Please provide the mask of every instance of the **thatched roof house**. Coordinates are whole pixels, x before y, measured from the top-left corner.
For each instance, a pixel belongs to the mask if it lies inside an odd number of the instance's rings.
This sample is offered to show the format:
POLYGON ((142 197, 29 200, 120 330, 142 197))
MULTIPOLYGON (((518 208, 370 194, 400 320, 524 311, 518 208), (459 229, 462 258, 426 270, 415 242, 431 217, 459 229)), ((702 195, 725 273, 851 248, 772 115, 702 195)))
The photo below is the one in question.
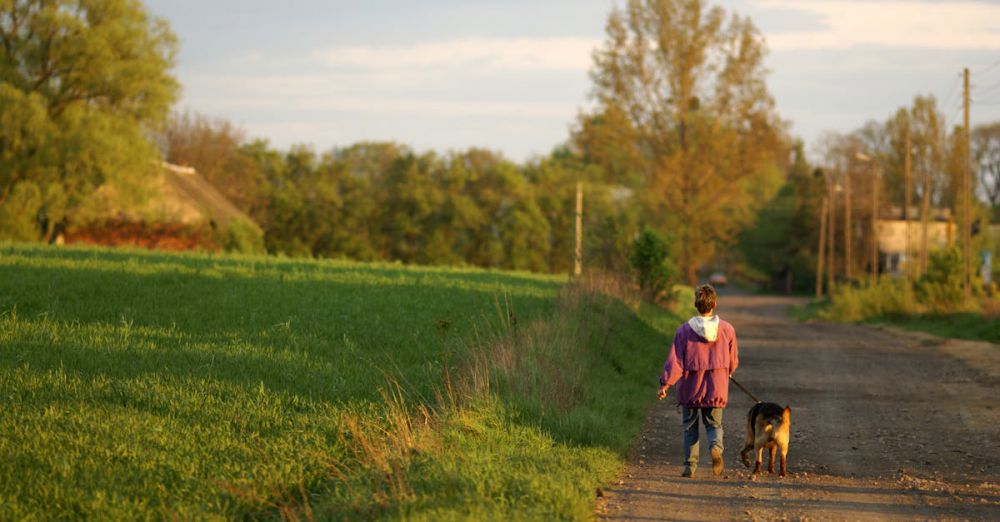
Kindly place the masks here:
POLYGON ((66 233, 66 241, 107 245, 129 245, 168 250, 262 250, 261 231, 248 215, 235 206, 193 168, 165 163, 142 195, 123 196, 113 185, 99 187, 93 199, 66 233), (253 245, 237 244, 248 241, 253 245))

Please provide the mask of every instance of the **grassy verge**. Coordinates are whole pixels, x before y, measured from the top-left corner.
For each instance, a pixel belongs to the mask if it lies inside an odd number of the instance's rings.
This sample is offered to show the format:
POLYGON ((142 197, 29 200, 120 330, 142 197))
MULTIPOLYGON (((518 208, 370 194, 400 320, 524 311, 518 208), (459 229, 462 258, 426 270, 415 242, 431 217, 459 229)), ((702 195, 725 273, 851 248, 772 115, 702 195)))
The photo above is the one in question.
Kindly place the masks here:
POLYGON ((936 315, 923 315, 908 317, 887 317, 871 319, 867 322, 893 325, 909 330, 927 332, 941 337, 985 341, 1000 344, 1000 319, 975 313, 960 313, 956 314, 936 315))
POLYGON ((433 519, 478 517, 589 518, 595 486, 613 478, 649 404, 651 375, 662 361, 676 317, 645 309, 596 285, 566 285, 558 278, 477 270, 410 268, 398 266, 82 249, 0 246, 0 460, 0 518, 159 518, 206 519, 244 517, 433 519))
POLYGON ((815 302, 797 313, 803 319, 815 318, 843 322, 864 322, 896 325, 907 329, 927 332, 944 337, 1000 342, 1000 299, 996 294, 996 286, 984 292, 977 288, 972 297, 966 297, 963 292, 961 254, 958 249, 950 248, 931 252, 926 271, 912 281, 900 278, 883 277, 869 284, 859 285, 844 284, 836 287, 828 300, 815 302))
POLYGON ((839 322, 850 322, 892 325, 915 331, 922 331, 943 337, 985 341, 1000 343, 1000 317, 996 313, 986 314, 983 310, 995 310, 998 304, 995 298, 981 297, 977 302, 962 304, 930 304, 902 280, 883 279, 877 285, 855 287, 845 286, 837 288, 832 298, 814 301, 796 310, 795 314, 799 320, 811 320, 816 319, 839 322), (959 310, 948 313, 949 308, 959 310))

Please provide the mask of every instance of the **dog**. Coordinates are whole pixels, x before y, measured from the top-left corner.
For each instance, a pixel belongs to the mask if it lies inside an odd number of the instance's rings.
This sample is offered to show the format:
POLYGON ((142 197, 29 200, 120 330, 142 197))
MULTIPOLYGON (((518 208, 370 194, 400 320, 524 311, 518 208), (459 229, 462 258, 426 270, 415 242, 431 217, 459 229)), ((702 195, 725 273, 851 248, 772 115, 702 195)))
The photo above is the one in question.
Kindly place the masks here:
POLYGON ((750 465, 748 455, 751 450, 756 451, 756 463, 753 473, 755 478, 760 471, 762 462, 762 455, 765 448, 769 450, 769 461, 768 472, 773 474, 776 455, 780 449, 781 456, 779 477, 786 477, 786 458, 789 446, 790 432, 790 420, 791 410, 787 405, 783 408, 775 403, 761 402, 754 405, 748 412, 745 445, 741 452, 741 460, 748 469, 750 465))

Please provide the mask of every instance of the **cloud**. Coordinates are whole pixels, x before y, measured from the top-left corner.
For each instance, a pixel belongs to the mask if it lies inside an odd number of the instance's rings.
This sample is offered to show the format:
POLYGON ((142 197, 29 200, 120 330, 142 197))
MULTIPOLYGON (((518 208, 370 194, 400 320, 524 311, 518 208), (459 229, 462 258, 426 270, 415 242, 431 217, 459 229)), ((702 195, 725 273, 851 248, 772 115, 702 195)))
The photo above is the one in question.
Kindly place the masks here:
POLYGON ((502 71, 587 70, 591 65, 591 52, 601 41, 596 39, 564 37, 546 38, 467 38, 421 43, 412 45, 374 46, 344 46, 319 51, 313 55, 320 63, 332 67, 347 67, 379 70, 408 68, 472 68, 481 70, 502 71))
POLYGON ((191 80, 199 92, 219 92, 221 86, 242 86, 235 91, 230 87, 225 95, 196 95, 188 97, 186 101, 200 107, 209 106, 217 110, 236 111, 272 110, 298 112, 356 112, 378 114, 402 114, 447 117, 471 116, 545 118, 572 118, 579 106, 572 101, 453 99, 430 98, 410 95, 404 92, 365 92, 357 85, 350 86, 348 78, 335 75, 223 75, 201 75, 191 80))
POLYGON ((839 0, 820 0, 807 2, 791 0, 758 0, 760 7, 803 11, 822 18, 823 28, 805 31, 775 32, 766 34, 769 48, 776 51, 830 49, 844 49, 865 45, 946 49, 1000 49, 1000 5, 972 2, 931 3, 915 1, 873 1, 859 2, 839 0))

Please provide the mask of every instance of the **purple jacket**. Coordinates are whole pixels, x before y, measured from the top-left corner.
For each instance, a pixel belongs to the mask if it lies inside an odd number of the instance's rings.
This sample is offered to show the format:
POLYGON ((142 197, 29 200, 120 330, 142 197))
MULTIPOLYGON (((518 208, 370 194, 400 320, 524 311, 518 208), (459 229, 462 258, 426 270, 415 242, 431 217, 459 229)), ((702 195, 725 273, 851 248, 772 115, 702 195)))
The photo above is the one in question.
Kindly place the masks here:
POLYGON ((720 319, 717 340, 710 342, 700 335, 686 322, 677 329, 670 352, 660 379, 660 384, 670 386, 676 384, 678 404, 690 407, 725 407, 727 403, 729 378, 738 367, 738 350, 735 330, 731 324, 720 319))

